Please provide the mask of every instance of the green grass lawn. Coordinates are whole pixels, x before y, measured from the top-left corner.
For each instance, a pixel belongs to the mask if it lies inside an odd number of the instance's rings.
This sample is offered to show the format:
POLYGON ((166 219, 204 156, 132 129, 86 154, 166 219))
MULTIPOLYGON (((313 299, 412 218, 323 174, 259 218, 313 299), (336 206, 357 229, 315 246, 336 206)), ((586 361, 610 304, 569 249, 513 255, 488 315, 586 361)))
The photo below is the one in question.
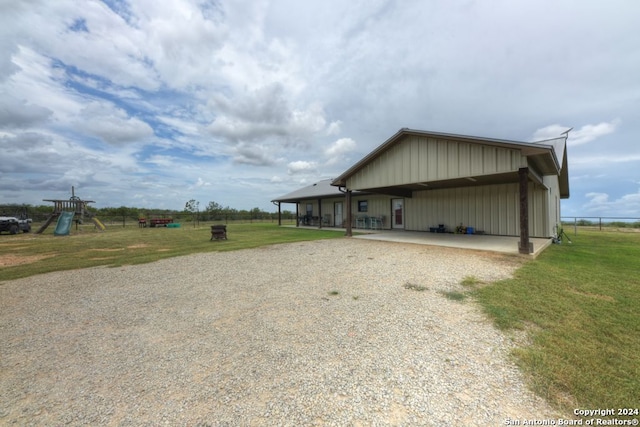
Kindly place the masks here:
POLYGON ((499 327, 507 330, 512 328, 527 330, 531 343, 519 348, 513 354, 530 381, 533 389, 558 407, 570 411, 576 408, 640 408, 640 233, 581 232, 576 236, 570 235, 574 244, 553 245, 535 260, 527 263, 518 270, 514 278, 478 288, 473 293, 499 327))
POLYGON ((6 261, 0 264, 0 281, 14 279, 42 273, 98 266, 115 266, 145 263, 167 258, 202 252, 217 251, 226 251, 258 247, 271 244, 340 237, 344 236, 343 232, 327 230, 299 229, 288 227, 279 227, 274 223, 257 223, 229 224, 227 230, 228 240, 210 241, 211 234, 209 224, 201 223, 199 227, 194 228, 191 224, 184 224, 179 228, 147 228, 110 226, 105 232, 96 231, 93 225, 80 226, 77 231, 74 224, 70 236, 53 236, 53 226, 41 235, 30 233, 11 236, 6 234, 0 235, 0 258, 6 261), (16 262, 26 262, 22 264, 2 266, 16 262))

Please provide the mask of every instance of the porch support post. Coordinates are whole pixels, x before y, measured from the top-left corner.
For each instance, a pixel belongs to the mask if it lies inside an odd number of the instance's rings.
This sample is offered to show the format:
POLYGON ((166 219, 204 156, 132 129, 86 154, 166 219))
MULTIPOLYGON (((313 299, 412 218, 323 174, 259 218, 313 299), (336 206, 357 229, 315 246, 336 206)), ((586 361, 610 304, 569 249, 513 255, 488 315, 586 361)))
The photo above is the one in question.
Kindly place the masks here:
POLYGON ((300 223, 299 208, 299 204, 300 203, 296 202, 296 227, 299 227, 300 223))
POLYGON ((321 229, 322 227, 322 203, 321 199, 318 199, 318 208, 319 214, 318 219, 319 223, 318 228, 321 229))
POLYGON ((529 168, 519 168, 519 196, 520 202, 519 206, 520 230, 519 253, 524 254, 529 254, 533 252, 533 246, 529 241, 529 228, 528 205, 528 182, 529 168))
POLYGON ((352 221, 351 223, 352 210, 351 203, 352 205, 351 198, 352 194, 351 190, 347 190, 346 193, 346 201, 345 199, 346 207, 346 236, 348 237, 352 237, 352 221))
POLYGON ((278 226, 280 226, 282 225, 281 216, 281 202, 278 202, 278 226))

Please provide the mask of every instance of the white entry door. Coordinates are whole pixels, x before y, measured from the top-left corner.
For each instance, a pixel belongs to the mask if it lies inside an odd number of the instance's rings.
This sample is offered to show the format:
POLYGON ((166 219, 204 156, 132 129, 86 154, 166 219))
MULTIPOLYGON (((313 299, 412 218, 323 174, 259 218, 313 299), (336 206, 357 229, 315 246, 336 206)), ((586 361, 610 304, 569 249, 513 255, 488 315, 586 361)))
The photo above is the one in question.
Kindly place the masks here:
POLYGON ((397 229, 404 229, 404 211, 403 207, 404 203, 404 199, 392 199, 391 202, 392 207, 391 218, 392 216, 391 222, 392 228, 397 229))
POLYGON ((336 202, 334 205, 334 223, 335 227, 342 227, 343 223, 343 203, 341 202, 336 202))

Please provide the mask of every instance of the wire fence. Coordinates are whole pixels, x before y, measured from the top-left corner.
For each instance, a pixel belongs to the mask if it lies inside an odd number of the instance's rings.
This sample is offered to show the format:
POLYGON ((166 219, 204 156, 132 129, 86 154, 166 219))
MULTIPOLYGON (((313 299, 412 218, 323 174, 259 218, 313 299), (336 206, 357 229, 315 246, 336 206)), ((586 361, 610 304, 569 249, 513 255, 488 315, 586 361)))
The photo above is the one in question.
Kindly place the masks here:
POLYGON ((572 230, 573 234, 577 234, 579 230, 604 231, 618 231, 622 232, 629 231, 640 231, 640 218, 626 217, 606 217, 578 216, 576 217, 562 217, 561 220, 563 228, 567 231, 572 230))
MULTIPOLYGON (((187 213, 179 213, 175 214, 167 214, 151 215, 147 216, 143 219, 136 216, 126 215, 95 215, 106 227, 163 227, 169 224, 181 224, 184 226, 190 225, 197 226, 209 224, 260 223, 278 223, 278 218, 277 214, 273 215, 268 214, 262 215, 229 214, 217 215, 210 215, 206 213, 195 214, 187 213)), ((44 223, 49 218, 50 214, 36 214, 30 215, 34 226, 44 223)), ((281 220, 282 224, 296 224, 296 216, 293 214, 289 215, 283 214, 281 220)), ((86 223, 90 223, 90 218, 86 215, 83 219, 77 218, 79 220, 86 223)))

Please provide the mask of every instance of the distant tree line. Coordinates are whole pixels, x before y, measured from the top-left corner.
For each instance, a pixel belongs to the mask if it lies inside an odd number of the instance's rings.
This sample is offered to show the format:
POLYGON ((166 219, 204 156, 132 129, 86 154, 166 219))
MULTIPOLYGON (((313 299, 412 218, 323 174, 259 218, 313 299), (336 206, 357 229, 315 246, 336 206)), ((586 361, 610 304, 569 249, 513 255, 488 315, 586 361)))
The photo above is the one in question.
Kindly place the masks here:
MULTIPOLYGON (((264 211, 257 207, 249 210, 240 210, 219 204, 212 200, 201 212, 199 202, 192 199, 187 202, 183 210, 131 207, 122 206, 116 207, 94 208, 89 204, 89 211, 93 214, 103 218, 123 218, 132 219, 162 217, 172 217, 203 221, 244 220, 258 220, 277 219, 277 213, 264 211)), ((53 210, 53 205, 8 204, 0 206, 0 215, 7 216, 20 216, 31 217, 36 221, 43 220, 50 215, 53 210)), ((285 209, 282 213, 284 218, 291 218, 296 214, 285 209)))

